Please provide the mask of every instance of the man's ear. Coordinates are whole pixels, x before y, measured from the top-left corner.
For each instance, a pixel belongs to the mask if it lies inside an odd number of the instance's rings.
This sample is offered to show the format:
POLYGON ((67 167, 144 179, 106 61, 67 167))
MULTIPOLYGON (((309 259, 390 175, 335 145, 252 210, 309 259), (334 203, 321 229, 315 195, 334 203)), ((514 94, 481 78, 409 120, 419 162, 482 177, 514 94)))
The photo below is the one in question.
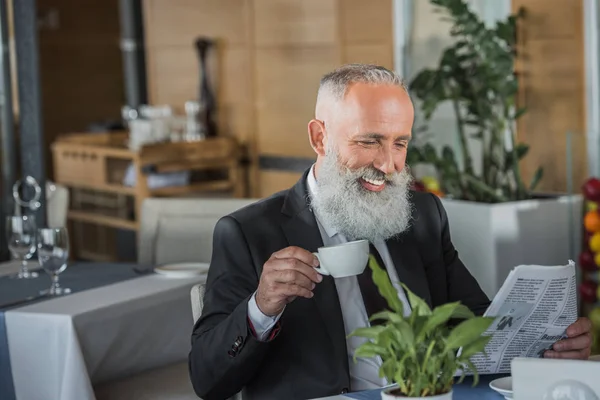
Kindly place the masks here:
POLYGON ((323 122, 319 120, 313 119, 308 124, 308 130, 310 145, 319 156, 325 156, 326 134, 325 126, 323 122))

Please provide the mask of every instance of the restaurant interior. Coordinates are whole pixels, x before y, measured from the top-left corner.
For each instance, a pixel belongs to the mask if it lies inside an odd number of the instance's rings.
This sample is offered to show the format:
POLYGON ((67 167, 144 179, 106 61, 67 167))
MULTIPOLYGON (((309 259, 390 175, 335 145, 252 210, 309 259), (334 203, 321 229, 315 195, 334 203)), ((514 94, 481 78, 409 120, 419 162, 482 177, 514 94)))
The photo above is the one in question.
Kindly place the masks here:
MULTIPOLYGON (((307 123, 315 117, 315 103, 321 77, 344 64, 378 64, 402 76, 416 112, 407 158, 415 191, 432 193, 446 209, 452 241, 463 263, 491 300, 508 291, 514 267, 535 265, 564 271, 567 281, 558 304, 573 304, 571 316, 591 320, 591 357, 583 361, 535 359, 538 364, 505 363, 476 387, 455 385, 453 399, 590 399, 600 399, 600 361, 600 336, 600 3, 593 0, 0 0, 0 249, 0 400, 51 400, 200 399, 191 382, 188 360, 193 326, 201 315, 214 242, 213 232, 220 218, 294 186, 317 159, 307 134, 307 123), (549 386, 567 378, 583 387, 581 397, 542 397, 549 386), (498 379, 511 378, 507 395, 498 379), (488 113, 476 108, 484 103, 488 113)), ((343 393, 331 399, 382 398, 378 393, 343 393)), ((531 345, 518 356, 531 357, 531 345)))

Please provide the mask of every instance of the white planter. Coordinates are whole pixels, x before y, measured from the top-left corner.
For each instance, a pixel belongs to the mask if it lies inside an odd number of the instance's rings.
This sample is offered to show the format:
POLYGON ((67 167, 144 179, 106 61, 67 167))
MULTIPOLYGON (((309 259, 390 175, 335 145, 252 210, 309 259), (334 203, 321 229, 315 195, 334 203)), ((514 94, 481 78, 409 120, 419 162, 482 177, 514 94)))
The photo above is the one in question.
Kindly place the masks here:
POLYGON ((561 197, 494 204, 488 204, 446 199, 441 199, 448 216, 452 241, 462 261, 479 283, 486 294, 491 298, 497 293, 511 269, 522 264, 551 265, 566 265, 569 259, 576 261, 581 247, 582 223, 582 196, 562 196, 561 197))
POLYGON ((405 400, 452 400, 452 391, 441 395, 432 396, 424 397, 401 397, 390 394, 390 392, 396 389, 396 387, 392 387, 385 390, 381 392, 381 396, 382 400, 400 400, 398 399, 405 400))

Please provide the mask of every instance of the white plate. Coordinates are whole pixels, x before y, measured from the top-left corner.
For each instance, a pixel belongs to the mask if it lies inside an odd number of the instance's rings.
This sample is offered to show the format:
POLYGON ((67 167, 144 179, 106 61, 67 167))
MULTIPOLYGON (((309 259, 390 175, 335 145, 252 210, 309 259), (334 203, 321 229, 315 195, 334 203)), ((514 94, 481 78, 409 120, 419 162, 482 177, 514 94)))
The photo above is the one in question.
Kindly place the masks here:
POLYGON ((203 275, 207 274, 209 267, 209 263, 175 263, 171 264, 167 264, 159 266, 154 269, 155 272, 166 276, 183 278, 186 277, 191 277, 199 275, 203 275))
POLYGON ((512 381, 512 377, 508 376, 510 377, 499 378, 492 381, 489 385, 491 388, 509 400, 513 398, 512 381))

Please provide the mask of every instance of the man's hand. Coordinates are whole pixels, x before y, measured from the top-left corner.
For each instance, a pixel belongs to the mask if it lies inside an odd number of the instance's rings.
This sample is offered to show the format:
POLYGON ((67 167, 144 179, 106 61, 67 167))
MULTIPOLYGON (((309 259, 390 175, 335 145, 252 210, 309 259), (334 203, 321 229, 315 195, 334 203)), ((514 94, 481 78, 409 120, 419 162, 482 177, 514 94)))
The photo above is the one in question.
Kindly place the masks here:
POLYGON ((319 265, 317 258, 310 252, 301 248, 292 246, 273 253, 269 260, 264 264, 256 296, 256 302, 258 307, 265 315, 272 316, 278 315, 288 303, 292 301, 298 296, 312 299, 314 286, 322 280, 322 276, 313 268, 319 265))
POLYGON ((544 357, 549 358, 578 359, 582 359, 586 360, 589 358, 591 351, 592 337, 591 332, 592 326, 591 321, 587 318, 580 318, 566 329, 568 338, 557 342, 553 346, 552 350, 549 350, 544 353, 544 357))

